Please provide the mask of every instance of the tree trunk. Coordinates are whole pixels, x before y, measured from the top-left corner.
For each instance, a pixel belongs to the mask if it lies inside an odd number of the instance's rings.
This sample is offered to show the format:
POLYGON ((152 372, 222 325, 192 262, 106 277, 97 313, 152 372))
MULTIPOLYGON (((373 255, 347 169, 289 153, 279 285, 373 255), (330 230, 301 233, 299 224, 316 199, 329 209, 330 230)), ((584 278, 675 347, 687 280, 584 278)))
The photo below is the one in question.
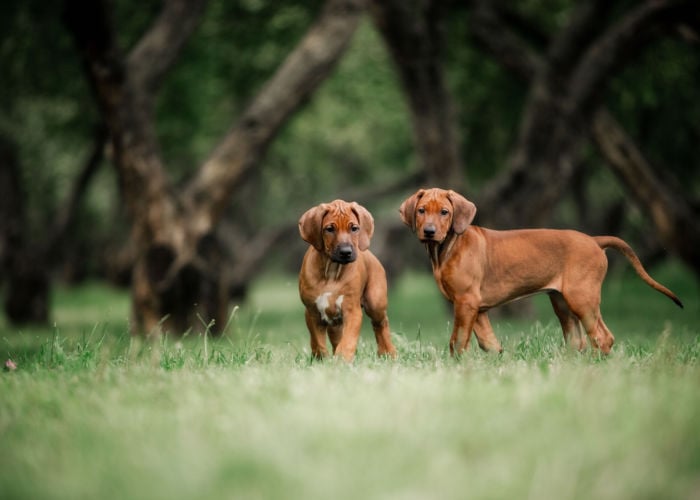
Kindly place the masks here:
POLYGON ((25 248, 22 252, 17 252, 12 260, 12 267, 8 270, 7 291, 5 302, 5 312, 9 320, 14 324, 47 324, 49 316, 50 269, 44 255, 35 253, 25 248))
MULTIPOLYGON (((488 218, 489 223, 504 227, 537 226, 545 224, 549 217, 552 208, 560 198, 574 175, 578 152, 585 136, 584 114, 569 92, 570 83, 574 78, 577 60, 592 37, 590 32, 600 20, 606 2, 598 0, 594 2, 582 2, 574 9, 569 22, 551 42, 543 62, 534 67, 531 72, 530 92, 524 108, 518 139, 509 161, 507 172, 489 185, 482 195, 480 202, 488 218)), ((481 11, 490 9, 482 1, 481 11)))
POLYGON ((24 210, 19 168, 16 147, 12 140, 0 133, 0 280, 12 266, 13 252, 22 245, 24 220, 24 210))
MULTIPOLYGON (((480 203, 491 216, 489 222, 505 227, 543 225, 574 176, 580 147, 587 140, 592 115, 598 106, 607 83, 631 58, 664 33, 684 20, 697 15, 695 3, 689 0, 648 0, 633 7, 612 24, 604 26, 611 4, 602 0, 577 3, 568 23, 550 43, 545 57, 538 57, 512 44, 512 33, 493 41, 493 34, 483 29, 474 29, 474 36, 511 69, 530 82, 530 93, 526 106, 517 143, 505 174, 489 185, 482 195, 480 203)), ((492 28, 499 25, 499 17, 490 1, 477 1, 475 9, 475 19, 485 19, 492 28)))
POLYGON ((12 143, 4 138, 0 138, 0 275, 6 278, 5 289, 5 311, 8 319, 15 324, 45 324, 49 318, 51 282, 51 272, 60 260, 65 238, 77 213, 82 199, 91 180, 101 161, 104 144, 104 134, 98 130, 93 149, 75 181, 70 195, 63 206, 57 211, 57 215, 50 226, 43 231, 47 238, 39 242, 28 241, 23 192, 24 188, 21 179, 19 163, 12 143))
POLYGON ((215 229, 234 187, 243 176, 257 166, 278 130, 330 73, 348 45, 364 9, 363 0, 329 0, 318 19, 257 96, 181 193, 177 192, 166 175, 155 136, 152 107, 160 80, 193 30, 204 2, 180 0, 166 3, 163 12, 126 61, 119 53, 104 1, 67 0, 65 18, 80 51, 113 143, 122 196, 131 219, 137 256, 132 276, 133 324, 134 333, 183 333, 190 329, 203 330, 213 324, 213 332, 225 324, 228 304, 229 277, 221 272, 223 253, 215 229), (168 63, 152 64, 154 60, 168 63))
POLYGON ((464 188, 463 174, 454 107, 446 85, 441 57, 444 41, 443 25, 444 3, 437 0, 423 0, 407 2, 403 0, 372 0, 371 9, 375 25, 382 35, 392 57, 400 78, 412 117, 413 139, 421 166, 426 175, 428 184, 459 190, 464 188))
POLYGON ((605 156, 611 168, 631 195, 636 203, 652 222, 657 234, 663 245, 673 249, 692 270, 700 280, 700 224, 698 211, 677 192, 661 180, 639 149, 607 111, 600 111, 596 114, 593 124, 593 138, 605 156))
POLYGON ((20 176, 20 168, 14 145, 9 139, 0 136, 0 264, 0 274, 3 278, 6 291, 4 307, 8 320, 15 324, 44 323, 48 320, 48 272, 45 257, 32 251, 32 247, 27 245, 25 231, 26 225, 24 201, 20 176))
MULTIPOLYGON (((594 113, 586 135, 592 137, 607 163, 630 193, 640 210, 648 215, 661 241, 678 255, 700 278, 700 227, 697 222, 697 213, 683 195, 656 174, 637 146, 607 111, 601 110, 594 113)), ((472 35, 478 44, 508 70, 526 83, 530 83, 534 78, 538 68, 548 63, 537 55, 526 49, 504 22, 502 17, 489 2, 479 2, 473 14, 472 35)), ((638 29, 631 29, 635 24, 667 29, 680 20, 693 21, 697 27, 697 10, 693 10, 693 2, 658 2, 653 5, 648 3, 640 7, 614 30, 609 32, 607 40, 613 40, 629 30, 630 35, 642 36, 638 29), (661 8, 661 15, 652 23, 644 14, 655 8, 661 8)), ((611 72, 613 56, 603 65, 595 65, 597 69, 586 75, 587 81, 604 79, 604 68, 611 72)), ((582 103, 589 103, 595 92, 601 92, 596 86, 587 93, 583 91, 583 85, 579 82, 577 91, 582 103)), ((601 43, 597 51, 589 51, 588 68, 596 54, 623 53, 622 49, 609 50, 601 43)), ((507 184, 517 185, 514 179, 508 177, 507 184)))

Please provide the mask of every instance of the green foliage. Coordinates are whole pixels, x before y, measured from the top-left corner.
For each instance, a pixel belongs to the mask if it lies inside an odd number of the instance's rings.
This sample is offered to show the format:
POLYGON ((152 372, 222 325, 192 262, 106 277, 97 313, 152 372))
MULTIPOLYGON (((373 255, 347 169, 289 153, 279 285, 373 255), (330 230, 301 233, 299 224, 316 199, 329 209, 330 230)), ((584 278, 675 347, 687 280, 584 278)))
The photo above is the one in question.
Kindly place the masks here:
POLYGON ((260 206, 272 208, 266 212, 279 220, 281 214, 288 220, 288 207, 297 205, 300 213, 311 204, 331 200, 350 186, 373 185, 394 179, 416 167, 411 144, 410 118, 387 53, 382 41, 370 23, 365 21, 359 28, 348 51, 335 72, 314 95, 308 105, 296 115, 282 132, 271 148, 262 171, 260 206))
POLYGON ((319 0, 309 0, 305 2, 252 0, 243 2, 231 2, 216 0, 210 2, 197 30, 189 41, 177 63, 164 84, 158 103, 158 129, 168 167, 179 177, 187 176, 201 163, 233 123, 244 107, 272 74, 300 39, 318 14, 321 4, 319 0))
POLYGON ((510 150, 515 142, 527 90, 526 86, 510 75, 497 64, 468 42, 469 38, 468 25, 461 16, 449 17, 447 34, 448 40, 445 57, 445 64, 450 90, 453 96, 457 112, 462 152, 470 185, 478 189, 495 176, 507 163, 510 150))
POLYGON ((86 135, 90 133, 95 117, 89 87, 83 76, 81 65, 70 38, 60 22, 61 2, 3 2, 0 24, 0 88, 0 133, 16 145, 25 189, 27 220, 37 237, 54 212, 58 202, 65 194, 87 148, 86 135))
POLYGON ((698 175, 697 160, 700 149, 697 138, 700 134, 700 103, 695 83, 700 77, 700 60, 696 46, 681 40, 667 39, 653 45, 641 55, 639 62, 624 69, 613 82, 608 102, 615 115, 619 117, 632 137, 638 138, 644 152, 663 177, 675 179, 677 187, 686 193, 689 198, 696 198, 700 188, 700 179, 698 175))

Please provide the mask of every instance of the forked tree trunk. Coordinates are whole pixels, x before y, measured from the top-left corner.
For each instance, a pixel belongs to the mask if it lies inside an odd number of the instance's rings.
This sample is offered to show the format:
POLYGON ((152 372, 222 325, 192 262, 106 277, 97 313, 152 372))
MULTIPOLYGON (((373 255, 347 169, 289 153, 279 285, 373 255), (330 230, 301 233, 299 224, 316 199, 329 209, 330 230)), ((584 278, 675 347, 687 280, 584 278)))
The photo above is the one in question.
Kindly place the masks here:
POLYGON ((166 175, 155 136, 153 106, 157 89, 169 64, 153 64, 153 61, 173 61, 193 30, 204 5, 203 1, 172 0, 164 5, 163 12, 127 59, 120 56, 104 1, 66 0, 66 21, 80 51, 113 143, 122 196, 132 221, 137 254, 132 281, 134 333, 184 332, 192 328, 201 330, 213 324, 214 331, 225 324, 228 301, 228 277, 221 272, 222 250, 215 234, 215 228, 237 182, 260 162, 269 144, 286 121, 330 73, 348 45, 364 10, 363 0, 329 0, 314 24, 182 191, 177 191, 166 175))

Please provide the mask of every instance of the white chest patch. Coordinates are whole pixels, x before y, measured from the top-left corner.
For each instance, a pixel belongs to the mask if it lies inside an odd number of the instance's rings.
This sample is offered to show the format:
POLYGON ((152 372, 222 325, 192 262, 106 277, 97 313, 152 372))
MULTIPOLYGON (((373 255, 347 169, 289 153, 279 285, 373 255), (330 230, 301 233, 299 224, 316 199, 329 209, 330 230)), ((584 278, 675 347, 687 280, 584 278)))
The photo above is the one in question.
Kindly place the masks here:
POLYGON ((342 320, 342 304, 344 297, 343 295, 338 295, 334 303, 330 301, 333 292, 324 292, 316 298, 315 303, 318 310, 324 323, 331 324, 340 323, 342 320))

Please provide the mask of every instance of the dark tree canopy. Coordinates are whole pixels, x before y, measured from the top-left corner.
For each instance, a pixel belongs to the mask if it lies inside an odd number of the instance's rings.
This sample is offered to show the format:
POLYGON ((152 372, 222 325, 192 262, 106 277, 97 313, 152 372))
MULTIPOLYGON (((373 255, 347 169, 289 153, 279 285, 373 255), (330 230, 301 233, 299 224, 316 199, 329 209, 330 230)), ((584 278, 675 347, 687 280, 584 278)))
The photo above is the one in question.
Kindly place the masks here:
POLYGON ((542 2, 341 0, 227 2, 222 0, 118 1, 11 2, 4 2, 0 19, 0 64, 3 68, 0 125, 2 154, 3 199, 0 229, 0 250, 7 303, 32 303, 32 290, 36 290, 37 320, 47 319, 45 295, 58 270, 70 275, 129 276, 137 328, 147 332, 159 326, 179 333, 201 321, 223 321, 230 296, 241 294, 279 243, 296 250, 295 219, 309 205, 337 197, 353 198, 371 207, 378 221, 376 250, 406 253, 390 271, 397 272, 412 258, 402 244, 395 208, 402 196, 421 185, 455 187, 478 203, 480 222, 500 227, 563 225, 591 231, 621 232, 652 252, 663 246, 700 275, 698 218, 700 109, 699 11, 691 0, 542 2), (27 259, 41 266, 19 265, 27 259))

